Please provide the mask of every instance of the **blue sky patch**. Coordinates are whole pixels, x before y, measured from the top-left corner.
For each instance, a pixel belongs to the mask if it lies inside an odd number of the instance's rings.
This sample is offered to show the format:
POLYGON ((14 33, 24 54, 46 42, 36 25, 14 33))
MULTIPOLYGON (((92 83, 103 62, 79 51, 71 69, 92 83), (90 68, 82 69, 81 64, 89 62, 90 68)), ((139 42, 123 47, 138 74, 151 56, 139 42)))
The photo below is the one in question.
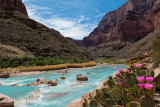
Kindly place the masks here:
POLYGON ((103 17, 106 13, 106 12, 111 11, 116 9, 126 2, 128 0, 23 0, 23 3, 26 5, 29 16, 31 18, 49 27, 59 31, 63 36, 67 37, 71 37, 75 39, 83 39, 83 37, 88 36, 91 31, 96 27, 97 27, 99 22, 103 17))

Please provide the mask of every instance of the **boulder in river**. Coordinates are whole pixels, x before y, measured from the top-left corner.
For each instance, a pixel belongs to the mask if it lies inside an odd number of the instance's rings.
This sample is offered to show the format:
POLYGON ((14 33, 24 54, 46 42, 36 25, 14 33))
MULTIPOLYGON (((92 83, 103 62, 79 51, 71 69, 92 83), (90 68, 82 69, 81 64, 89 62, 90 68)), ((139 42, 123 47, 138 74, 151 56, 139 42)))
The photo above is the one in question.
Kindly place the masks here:
POLYGON ((77 80, 80 81, 88 81, 88 77, 86 76, 81 75, 83 74, 78 74, 77 76, 77 80))
POLYGON ((0 107, 14 107, 14 101, 12 99, 5 95, 1 94, 0 95, 0 107))
POLYGON ((0 86, 4 84, 0 83, 0 86))
POLYGON ((51 86, 56 86, 57 84, 56 80, 52 79, 50 80, 49 80, 47 84, 49 84, 51 86))
POLYGON ((14 87, 18 87, 18 85, 16 84, 11 85, 14 87))
POLYGON ((33 82, 30 84, 27 85, 32 85, 37 86, 41 83, 38 82, 33 82))
POLYGON ((48 82, 43 78, 38 78, 37 81, 38 82, 41 84, 46 84, 48 82))
POLYGON ((67 78, 63 76, 61 77, 59 78, 63 80, 67 78))

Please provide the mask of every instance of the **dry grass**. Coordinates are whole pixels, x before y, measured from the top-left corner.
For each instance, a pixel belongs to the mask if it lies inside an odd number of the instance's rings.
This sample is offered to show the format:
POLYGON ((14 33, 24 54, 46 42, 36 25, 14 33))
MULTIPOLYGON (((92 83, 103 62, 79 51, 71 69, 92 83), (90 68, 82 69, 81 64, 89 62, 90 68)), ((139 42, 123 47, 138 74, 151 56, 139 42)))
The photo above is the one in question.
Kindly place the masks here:
MULTIPOLYGON (((96 63, 94 62, 89 62, 87 63, 79 63, 75 64, 77 63, 69 64, 64 64, 54 65, 42 66, 38 66, 26 67, 12 68, 13 69, 17 69, 21 71, 22 72, 37 71, 41 71, 56 70, 70 68, 80 68, 87 67, 96 66, 96 63)), ((0 69, 0 72, 6 71, 8 69, 0 69)))

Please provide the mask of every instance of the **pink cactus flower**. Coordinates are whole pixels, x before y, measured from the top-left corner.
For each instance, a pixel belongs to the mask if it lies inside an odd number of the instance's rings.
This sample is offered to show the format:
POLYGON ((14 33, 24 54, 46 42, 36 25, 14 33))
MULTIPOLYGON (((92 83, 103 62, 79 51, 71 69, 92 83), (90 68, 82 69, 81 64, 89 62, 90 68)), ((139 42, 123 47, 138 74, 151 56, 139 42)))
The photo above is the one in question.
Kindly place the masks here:
POLYGON ((135 68, 139 68, 143 65, 141 64, 135 64, 134 66, 135 68))
POLYGON ((120 86, 124 85, 123 84, 123 82, 119 82, 120 86))
POLYGON ((129 71, 124 71, 127 73, 129 73, 129 71))
POLYGON ((118 77, 122 75, 119 73, 116 74, 117 78, 118 77))
POLYGON ((118 69, 119 72, 123 72, 123 69, 118 69))
POLYGON ((151 90, 153 87, 153 85, 151 84, 145 84, 145 89, 147 90, 151 90))
POLYGON ((112 76, 108 76, 109 79, 112 79, 112 76))
POLYGON ((138 76, 137 79, 140 83, 144 83, 145 79, 144 76, 138 76))
POLYGON ((139 86, 142 90, 143 89, 145 88, 145 84, 141 83, 143 84, 139 84, 139 86))
POLYGON ((153 77, 145 77, 146 81, 151 83, 154 79, 153 77))

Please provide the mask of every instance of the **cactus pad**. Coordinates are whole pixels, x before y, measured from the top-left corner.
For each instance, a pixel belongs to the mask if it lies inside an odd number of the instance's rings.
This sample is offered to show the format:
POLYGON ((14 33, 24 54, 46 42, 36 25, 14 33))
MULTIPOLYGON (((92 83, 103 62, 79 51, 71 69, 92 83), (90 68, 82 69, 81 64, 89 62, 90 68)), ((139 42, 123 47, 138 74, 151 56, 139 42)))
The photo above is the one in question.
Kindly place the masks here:
POLYGON ((144 96, 142 96, 140 100, 141 107, 155 107, 155 104, 154 99, 153 99, 150 97, 146 95, 144 96))
POLYGON ((120 89, 116 88, 115 88, 111 90, 111 95, 115 101, 121 101, 122 99, 122 91, 120 89))

